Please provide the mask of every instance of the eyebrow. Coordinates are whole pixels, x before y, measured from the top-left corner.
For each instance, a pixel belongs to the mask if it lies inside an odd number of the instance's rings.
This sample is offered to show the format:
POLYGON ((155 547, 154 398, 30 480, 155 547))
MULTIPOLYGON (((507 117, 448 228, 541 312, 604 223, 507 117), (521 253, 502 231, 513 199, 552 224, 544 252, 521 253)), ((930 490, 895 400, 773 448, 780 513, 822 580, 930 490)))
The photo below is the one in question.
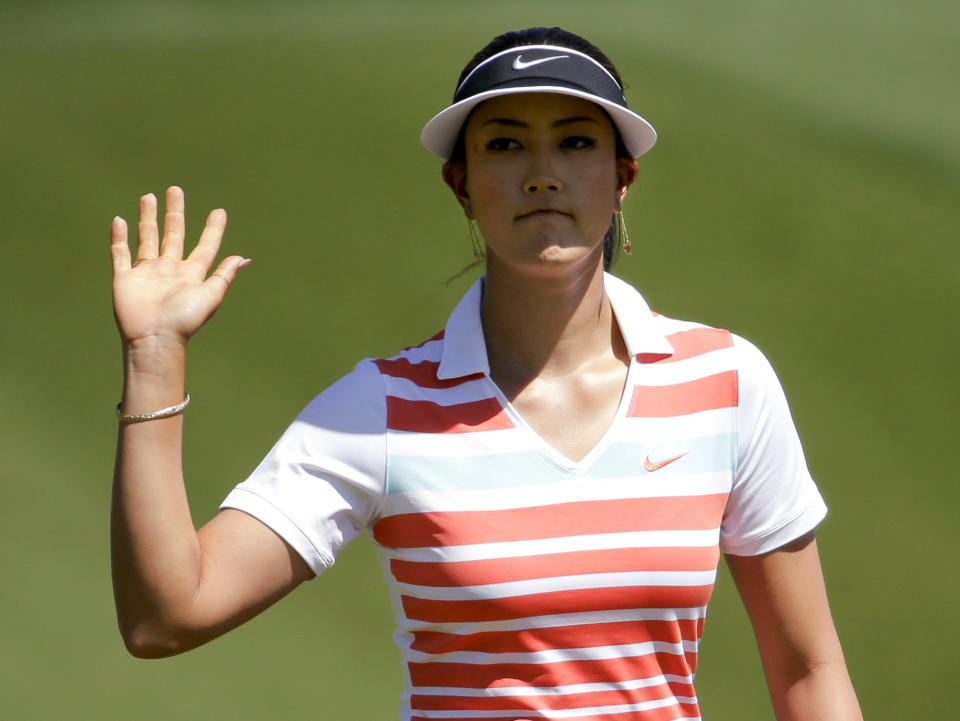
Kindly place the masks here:
MULTIPOLYGON (((507 118, 493 118, 483 123, 482 127, 493 124, 526 128, 530 126, 526 123, 515 119, 507 118)), ((556 121, 551 124, 552 127, 558 127, 579 122, 588 122, 596 124, 599 122, 594 118, 585 116, 576 116, 568 118, 564 118, 556 121)))

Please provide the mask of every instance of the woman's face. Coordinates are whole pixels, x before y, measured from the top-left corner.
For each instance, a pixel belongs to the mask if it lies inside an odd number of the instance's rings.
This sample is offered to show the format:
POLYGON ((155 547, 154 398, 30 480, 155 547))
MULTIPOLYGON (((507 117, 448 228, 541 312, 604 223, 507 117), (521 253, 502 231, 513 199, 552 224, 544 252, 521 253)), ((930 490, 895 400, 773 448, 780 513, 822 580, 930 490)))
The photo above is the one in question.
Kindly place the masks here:
POLYGON ((579 262, 599 263, 602 255, 602 240, 614 213, 636 174, 636 161, 616 157, 616 140, 611 120, 597 104, 579 98, 554 93, 532 93, 501 96, 483 102, 474 110, 465 127, 465 162, 447 164, 443 175, 471 217, 475 217, 487 246, 488 266, 504 263, 519 269, 560 269, 579 262))

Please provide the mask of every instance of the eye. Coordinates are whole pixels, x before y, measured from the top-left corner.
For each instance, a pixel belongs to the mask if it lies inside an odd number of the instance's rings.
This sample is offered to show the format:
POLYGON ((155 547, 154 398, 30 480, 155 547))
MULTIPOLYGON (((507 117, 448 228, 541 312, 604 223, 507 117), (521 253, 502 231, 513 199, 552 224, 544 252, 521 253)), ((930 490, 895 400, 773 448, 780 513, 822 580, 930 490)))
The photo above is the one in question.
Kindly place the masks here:
POLYGON ((519 143, 513 139, 505 137, 491 139, 486 145, 486 149, 493 151, 505 151, 519 148, 519 143))
POLYGON ((570 149, 588 149, 596 146, 596 141, 592 138, 585 136, 568 136, 570 137, 564 138, 560 145, 561 148, 570 149))

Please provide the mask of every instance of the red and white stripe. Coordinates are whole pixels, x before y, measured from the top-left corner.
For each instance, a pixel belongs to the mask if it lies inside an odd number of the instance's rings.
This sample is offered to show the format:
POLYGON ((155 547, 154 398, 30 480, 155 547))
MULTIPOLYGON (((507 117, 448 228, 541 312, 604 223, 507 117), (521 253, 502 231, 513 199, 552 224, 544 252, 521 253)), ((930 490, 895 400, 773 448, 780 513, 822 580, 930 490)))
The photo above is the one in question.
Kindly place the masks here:
MULTIPOLYGON (((398 635, 407 665, 406 719, 602 719, 606 721, 668 721, 700 718, 693 682, 699 641, 719 559, 718 539, 733 470, 705 472, 643 471, 598 481, 584 468, 572 466, 547 484, 525 484, 523 477, 496 489, 457 483, 449 489, 417 489, 415 479, 404 479, 403 492, 389 494, 372 532, 388 573, 398 618, 398 635)), ((469 480, 472 458, 535 451, 538 441, 482 373, 445 381, 437 378, 443 334, 394 358, 377 362, 387 391, 388 483, 391 457, 440 458, 456 463, 469 480)), ((730 334, 690 324, 676 324, 668 337, 676 353, 638 358, 631 368, 627 401, 608 436, 612 441, 675 444, 695 436, 736 432, 737 375, 730 334)))

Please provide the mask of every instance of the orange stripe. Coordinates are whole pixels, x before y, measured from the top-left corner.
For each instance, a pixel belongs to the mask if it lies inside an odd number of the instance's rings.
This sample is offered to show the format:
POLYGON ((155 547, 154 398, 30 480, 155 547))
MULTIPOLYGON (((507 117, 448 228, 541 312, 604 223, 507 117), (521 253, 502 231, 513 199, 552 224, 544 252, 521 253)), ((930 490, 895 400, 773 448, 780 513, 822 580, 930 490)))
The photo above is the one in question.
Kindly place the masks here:
POLYGON ((485 711, 510 710, 563 710, 599 706, 626 704, 638 704, 677 696, 692 697, 696 694, 692 683, 670 682, 638 689, 602 691, 573 694, 525 696, 486 696, 482 697, 462 696, 439 696, 415 694, 411 697, 411 706, 418 711, 431 710, 462 710, 485 711))
POLYGON ((429 401, 409 400, 387 395, 387 419, 388 429, 426 433, 459 433, 513 428, 513 424, 503 411, 502 407, 498 400, 492 397, 476 401, 444 406, 429 401))
POLYGON ((429 631, 416 631, 411 648, 425 653, 440 654, 461 651, 470 651, 492 653, 524 653, 562 648, 580 648, 640 643, 655 641, 678 643, 684 641, 699 642, 701 626, 698 619, 679 619, 674 621, 628 621, 503 631, 493 631, 470 634, 458 634, 429 631))
POLYGON ((401 595, 402 604, 408 619, 439 623, 461 623, 503 620, 555 614, 646 608, 692 608, 706 606, 714 587, 710 584, 699 586, 637 586, 568 590, 489 599, 447 600, 424 599, 408 595, 401 595))
POLYGON ((638 656, 593 660, 575 660, 544 664, 477 664, 434 662, 408 664, 412 687, 441 687, 474 688, 540 686, 547 687, 589 683, 614 683, 618 681, 647 678, 669 674, 684 676, 692 675, 685 656, 660 652, 638 656))
POLYGON ((638 353, 636 356, 637 361, 642 364, 647 364, 665 361, 671 357, 672 353, 638 353))
POLYGON ((634 388, 633 395, 627 417, 668 417, 685 415, 703 411, 738 406, 738 380, 736 371, 727 371, 707 377, 675 385, 661 386, 645 386, 639 385, 634 388))
MULTIPOLYGON (((697 704, 678 704, 642 712, 642 721, 675 721, 682 719, 698 718, 701 714, 697 704)), ((564 716, 564 721, 638 721, 638 712, 628 712, 627 713, 605 714, 601 716, 594 714, 583 716, 564 716)), ((490 716, 480 717, 457 717, 457 721, 492 721, 490 716)), ((522 716, 512 716, 501 717, 501 721, 533 721, 522 716)), ((436 721, 436 717, 413 715, 410 721, 436 721)))
POLYGON ((451 379, 442 380, 437 377, 437 373, 440 363, 436 361, 421 361, 417 363, 411 363, 405 356, 393 359, 383 359, 375 361, 381 373, 385 376, 408 379, 422 388, 441 389, 455 387, 469 381, 485 377, 482 373, 478 373, 451 379))
POLYGON ((374 538, 382 545, 394 548, 412 548, 528 540, 594 534, 658 530, 707 530, 719 528, 728 493, 693 496, 636 498, 574 502, 535 507, 489 511, 461 511, 399 514, 382 518, 373 527, 374 538))
POLYGON ((631 548, 582 551, 512 558, 451 562, 418 562, 392 559, 390 563, 391 572, 397 581, 416 585, 446 587, 456 587, 595 573, 658 571, 708 571, 716 569, 719 558, 719 548, 715 545, 707 547, 648 548, 631 548))
POLYGON ((663 362, 673 362, 689 359, 708 352, 734 347, 731 333, 726 330, 711 328, 695 328, 668 335, 666 338, 674 348, 674 353, 666 358, 663 362))
POLYGON ((692 358, 711 351, 733 347, 732 335, 729 331, 712 328, 696 328, 682 331, 665 336, 673 348, 673 353, 643 353, 637 354, 637 361, 644 364, 675 362, 692 358))

